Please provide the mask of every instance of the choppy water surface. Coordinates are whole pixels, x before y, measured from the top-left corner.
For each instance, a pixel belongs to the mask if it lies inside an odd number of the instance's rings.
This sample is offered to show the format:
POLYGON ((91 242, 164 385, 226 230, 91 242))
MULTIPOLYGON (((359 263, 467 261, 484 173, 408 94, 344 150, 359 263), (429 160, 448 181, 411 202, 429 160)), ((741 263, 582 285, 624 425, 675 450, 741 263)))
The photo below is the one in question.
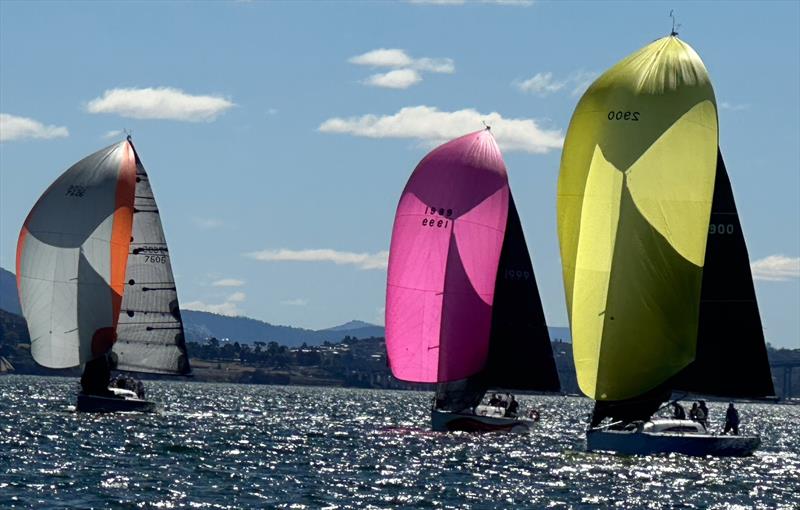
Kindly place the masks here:
MULTIPOLYGON (((521 397, 523 407, 534 405, 543 411, 539 428, 531 435, 436 433, 428 431, 430 394, 414 392, 162 382, 148 383, 149 398, 165 403, 165 412, 155 415, 87 415, 70 412, 78 382, 73 379, 0 376, 0 507, 244 508, 540 508, 544 507, 699 508, 800 508, 800 406, 741 404, 740 409, 746 430, 759 429, 765 443, 755 457, 740 459, 693 458, 677 455, 630 457, 584 453, 582 432, 591 404, 587 399, 552 397, 521 397)), ((724 413, 724 404, 711 403, 711 415, 717 426, 724 413)))

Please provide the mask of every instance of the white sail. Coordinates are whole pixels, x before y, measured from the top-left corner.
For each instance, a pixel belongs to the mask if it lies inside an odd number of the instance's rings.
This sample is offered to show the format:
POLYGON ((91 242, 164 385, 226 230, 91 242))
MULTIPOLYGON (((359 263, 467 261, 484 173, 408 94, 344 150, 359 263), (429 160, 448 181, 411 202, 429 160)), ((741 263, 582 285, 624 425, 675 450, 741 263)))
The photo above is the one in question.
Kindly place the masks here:
POLYGON ((147 175, 128 139, 97 152, 75 164, 53 183, 33 208, 21 230, 17 250, 17 281, 22 309, 30 330, 32 354, 37 363, 50 368, 65 368, 81 365, 110 351, 116 368, 123 370, 186 375, 190 370, 174 280, 161 222, 147 175))
POLYGON ((17 250, 17 281, 22 310, 28 324, 31 338, 31 352, 37 363, 50 368, 63 368, 77 366, 108 350, 111 345, 121 298, 132 209, 132 191, 135 175, 134 152, 127 142, 121 142, 96 152, 73 165, 48 188, 30 212, 21 230, 17 250))

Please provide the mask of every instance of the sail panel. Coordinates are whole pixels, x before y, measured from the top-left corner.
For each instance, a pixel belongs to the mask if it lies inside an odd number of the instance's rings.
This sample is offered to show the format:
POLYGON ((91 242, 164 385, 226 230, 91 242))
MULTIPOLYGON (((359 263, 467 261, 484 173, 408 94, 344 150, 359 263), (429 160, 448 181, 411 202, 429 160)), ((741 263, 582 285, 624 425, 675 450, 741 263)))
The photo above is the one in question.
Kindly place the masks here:
POLYGON ((714 179, 717 136, 716 103, 706 69, 695 51, 672 35, 652 43, 614 66, 591 85, 580 101, 570 123, 562 156, 558 193, 558 226, 567 306, 572 329, 574 353, 579 385, 585 394, 599 400, 626 400, 654 389, 693 360, 702 270, 714 179))
POLYGON ((539 391, 560 391, 560 385, 545 318, 530 256, 513 196, 509 195, 509 215, 496 280, 488 361, 485 371, 485 384, 489 387, 509 389, 539 391))
POLYGON ((147 172, 136 155, 135 196, 131 236, 125 274, 125 291, 123 295, 117 328, 117 340, 113 348, 113 356, 118 370, 171 374, 185 374, 191 372, 186 350, 183 326, 169 253, 158 209, 147 172))
POLYGON ((413 172, 399 202, 393 230, 387 279, 386 330, 387 351, 393 373, 399 379, 420 382, 442 382, 468 378, 483 369, 486 361, 494 295, 494 281, 502 245, 508 208, 508 184, 505 166, 495 141, 488 131, 480 131, 449 142, 435 149, 424 158, 413 172))
POLYGON ((717 169, 708 239, 703 273, 698 336, 695 360, 678 376, 674 385, 676 389, 697 393, 736 398, 755 398, 773 396, 774 390, 746 244, 738 214, 730 181, 721 153, 717 152, 717 169))
POLYGON ((111 246, 117 232, 124 231, 125 215, 130 213, 131 198, 117 193, 118 189, 126 187, 119 182, 133 179, 134 167, 133 154, 124 142, 103 149, 83 159, 64 172, 45 192, 30 212, 21 230, 17 252, 17 276, 20 301, 31 335, 31 352, 36 362, 50 368, 65 368, 79 365, 100 354, 112 344, 115 319, 112 266, 119 265, 119 251, 111 246))

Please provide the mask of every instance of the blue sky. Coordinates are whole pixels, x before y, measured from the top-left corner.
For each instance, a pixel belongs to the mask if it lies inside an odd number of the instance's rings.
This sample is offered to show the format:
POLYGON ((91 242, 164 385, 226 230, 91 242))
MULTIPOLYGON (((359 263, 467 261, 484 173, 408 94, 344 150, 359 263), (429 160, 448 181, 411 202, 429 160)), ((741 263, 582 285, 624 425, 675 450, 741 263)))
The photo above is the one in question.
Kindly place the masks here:
POLYGON ((768 341, 776 345, 800 348, 800 4, 796 2, 669 3, 529 2, 179 2, 4 2, 0 3, 0 227, 0 265, 13 271, 16 237, 25 216, 39 195, 63 170, 87 154, 122 138, 121 129, 131 130, 158 199, 184 307, 247 315, 274 323, 320 328, 355 319, 382 323, 385 287, 385 259, 396 202, 411 171, 433 143, 481 128, 481 119, 491 123, 500 143, 534 263, 549 324, 567 325, 555 222, 555 193, 561 141, 582 88, 596 75, 630 53, 670 31, 669 9, 676 8, 681 37, 699 52, 711 74, 720 107, 720 143, 730 173, 757 278, 757 289, 768 341))

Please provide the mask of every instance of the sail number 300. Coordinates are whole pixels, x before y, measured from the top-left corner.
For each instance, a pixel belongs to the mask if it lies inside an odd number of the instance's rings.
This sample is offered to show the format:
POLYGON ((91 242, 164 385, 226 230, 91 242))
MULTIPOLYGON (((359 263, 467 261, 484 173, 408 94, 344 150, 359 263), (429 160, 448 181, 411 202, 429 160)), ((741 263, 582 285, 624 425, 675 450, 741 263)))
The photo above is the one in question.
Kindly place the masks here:
POLYGON ((621 121, 619 120, 632 121, 639 121, 640 112, 624 111, 610 111, 607 116, 608 120, 614 120, 621 121))

